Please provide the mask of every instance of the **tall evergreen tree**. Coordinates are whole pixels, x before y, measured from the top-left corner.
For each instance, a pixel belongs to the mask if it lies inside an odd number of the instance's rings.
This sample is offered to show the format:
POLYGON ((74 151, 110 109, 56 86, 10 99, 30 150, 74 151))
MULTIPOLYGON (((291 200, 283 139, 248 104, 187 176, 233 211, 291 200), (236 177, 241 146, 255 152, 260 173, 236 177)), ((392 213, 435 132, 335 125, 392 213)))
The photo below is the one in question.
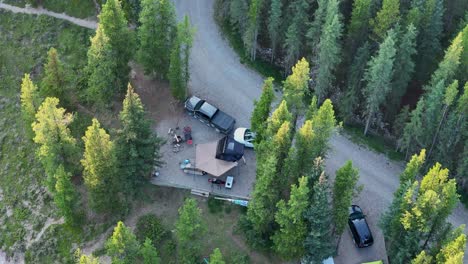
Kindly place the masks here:
POLYGON ((317 68, 316 81, 314 89, 319 101, 317 102, 322 103, 333 88, 333 84, 335 79, 334 72, 341 59, 341 47, 340 40, 342 33, 343 26, 341 16, 339 9, 339 0, 328 0, 328 2, 325 20, 321 34, 319 45, 319 50, 317 60, 315 64, 317 68))
POLYGON ((335 248, 332 242, 332 216, 331 205, 329 199, 329 186, 324 172, 323 171, 317 183, 315 183, 311 192, 310 205, 304 215, 308 226, 308 231, 307 236, 304 242, 305 252, 303 259, 303 263, 321 263, 321 262, 334 254, 335 248))
POLYGON ((381 44, 377 55, 372 57, 368 64, 368 66, 364 77, 367 82, 364 92, 367 98, 366 103, 366 107, 367 119, 364 131, 364 135, 367 135, 371 120, 375 113, 379 112, 379 106, 385 101, 386 95, 390 92, 391 80, 394 69, 393 65, 396 51, 394 42, 395 34, 393 30, 390 30, 383 43, 381 44))
POLYGON ((283 84, 284 98, 288 104, 288 106, 292 112, 296 115, 298 114, 298 111, 302 109, 304 105, 304 95, 308 90, 308 84, 310 72, 309 64, 305 58, 302 58, 292 69, 292 73, 286 79, 283 84))
POLYGON ((280 227, 271 239, 274 241, 274 248, 277 253, 285 259, 292 259, 300 257, 304 254, 304 250, 303 243, 305 239, 307 231, 307 227, 303 215, 309 205, 308 197, 309 198, 308 177, 303 177, 299 179, 299 186, 293 185, 292 184, 289 201, 286 203, 283 199, 277 203, 278 211, 275 216, 276 221, 280 227))
POLYGON ((292 121, 292 116, 290 112, 288 111, 288 107, 286 101, 282 100, 279 106, 273 112, 270 118, 268 118, 267 125, 267 131, 266 135, 271 137, 272 136, 277 133, 278 130, 285 121, 292 121))
POLYGON ((349 159, 336 173, 336 176, 333 188, 333 207, 332 214, 333 212, 334 230, 334 235, 341 237, 346 225, 349 213, 349 208, 351 205, 354 192, 355 194, 356 185, 358 181, 359 177, 359 173, 357 168, 353 167, 352 163, 349 159))
POLYGON ((229 16, 230 14, 229 20, 231 25, 235 29, 242 35, 245 31, 246 26, 246 22, 248 18, 248 14, 249 6, 247 1, 245 0, 239 0, 237 1, 230 1, 229 10, 229 16))
POLYGON ((288 158, 286 162, 285 161, 287 176, 290 181, 294 182, 302 175, 306 175, 311 169, 313 165, 313 162, 317 155, 313 145, 316 134, 315 130, 313 128, 313 124, 311 120, 306 120, 302 127, 298 131, 295 138, 295 148, 291 149, 288 154, 288 158))
POLYGON ((197 202, 191 198, 187 198, 182 207, 179 208, 179 217, 175 225, 175 230, 176 236, 178 243, 178 259, 180 263, 189 264, 194 263, 199 253, 201 244, 199 240, 205 230, 202 220, 201 215, 201 209, 197 207, 197 202))
POLYGON ((387 248, 392 248, 392 244, 399 239, 401 230, 402 228, 400 220, 400 216, 402 215, 402 209, 401 205, 405 194, 412 185, 419 173, 421 168, 425 161, 425 149, 422 149, 419 155, 413 155, 411 159, 407 164, 405 170, 401 173, 399 177, 400 181, 400 185, 398 189, 394 193, 392 203, 388 209, 383 215, 380 222, 380 225, 383 231, 386 242, 387 248))
POLYGON ((190 52, 192 44, 193 39, 194 29, 190 25, 188 18, 188 16, 185 16, 183 22, 179 23, 177 30, 177 36, 172 48, 170 58, 170 62, 168 76, 170 83, 173 95, 178 99, 182 101, 186 98, 187 94, 188 84, 190 78, 189 69, 189 64, 190 52))
POLYGON ((366 41, 357 51, 347 75, 346 89, 342 98, 339 102, 339 112, 345 123, 351 121, 356 110, 362 108, 361 102, 364 101, 362 96, 363 92, 362 90, 364 85, 363 83, 363 79, 367 64, 371 55, 369 42, 366 41))
POLYGON ((252 198, 247 209, 246 219, 251 227, 256 237, 262 240, 267 240, 272 232, 272 227, 274 223, 274 213, 276 204, 280 197, 279 196, 277 181, 277 173, 276 171, 277 157, 272 153, 264 158, 264 161, 257 166, 256 181, 252 195, 252 198))
POLYGON ((223 260, 223 257, 219 248, 215 248, 210 256, 210 264, 223 264, 227 263, 223 260))
POLYGON ((272 0, 270 4, 269 14, 267 27, 268 31, 268 35, 270 40, 270 44, 272 49, 271 62, 272 62, 276 54, 277 48, 280 44, 281 40, 281 30, 282 24, 284 20, 282 12, 283 5, 281 0, 272 0))
POLYGON ((165 78, 169 70, 170 56, 169 52, 173 47, 176 36, 176 17, 174 7, 171 1, 165 0, 142 0, 142 10, 140 14, 139 21, 141 25, 138 29, 139 48, 137 55, 144 68, 146 73, 156 73, 161 77, 165 78))
POLYGON ((326 20, 327 12, 328 0, 317 0, 317 8, 314 13, 314 17, 312 22, 310 24, 306 34, 308 47, 312 52, 313 56, 317 54, 317 48, 320 41, 320 38, 322 31, 323 26, 326 20))
POLYGON ((21 110, 27 136, 32 139, 34 135, 32 128, 32 123, 34 122, 36 113, 40 103, 40 100, 37 87, 32 81, 29 74, 25 74, 22 80, 20 97, 21 103, 21 110))
POLYGON ((462 42, 463 50, 461 56, 461 63, 459 71, 459 78, 462 82, 466 82, 468 81, 468 77, 466 76, 466 72, 468 72, 468 11, 466 15, 467 20, 466 21, 466 25, 462 30, 462 42))
POLYGON ((140 252, 140 254, 143 260, 142 263, 145 264, 158 264, 161 262, 160 261, 157 250, 154 247, 152 241, 148 238, 146 238, 144 243, 141 247, 140 252))
POLYGON ((437 59, 441 51, 441 45, 440 43, 443 32, 443 15, 444 11, 443 0, 429 0, 427 1, 413 1, 413 8, 418 10, 419 16, 417 19, 419 25, 418 30, 420 33, 418 37, 418 53, 417 68, 416 70, 418 78, 423 81, 426 80, 429 75, 433 70, 436 65, 437 59))
POLYGON ((55 97, 59 99, 64 103, 66 102, 65 92, 66 86, 66 75, 61 61, 60 60, 56 49, 52 47, 47 54, 47 61, 44 67, 44 74, 43 78, 41 82, 41 93, 43 97, 55 97))
POLYGON ((60 99, 48 97, 44 101, 39 108, 36 117, 36 121, 32 124, 32 128, 35 133, 34 142, 38 144, 39 146, 37 153, 38 158, 42 164, 47 175, 46 185, 51 193, 54 193, 56 181, 54 177, 56 171, 61 164, 63 164, 66 171, 73 171, 74 161, 74 156, 76 152, 76 141, 71 135, 68 125, 73 121, 73 117, 71 114, 65 113, 65 108, 58 108, 59 100, 60 99))
POLYGON ((125 87, 129 80, 130 67, 128 62, 132 59, 135 48, 135 39, 133 33, 128 26, 128 22, 119 0, 107 0, 103 6, 100 14, 98 15, 100 27, 102 27, 105 34, 109 39, 109 44, 112 50, 112 53, 114 57, 115 69, 115 75, 117 83, 117 89, 122 92, 125 91, 125 87))
POLYGON ((290 22, 286 31, 286 38, 284 44, 285 54, 285 69, 288 71, 296 61, 298 61, 301 54, 304 48, 303 44, 303 37, 306 32, 306 27, 308 20, 309 1, 305 0, 293 0, 289 5, 291 16, 290 22))
POLYGON ((114 229, 112 236, 107 240, 105 245, 107 253, 112 259, 112 263, 125 264, 131 264, 136 262, 138 258, 138 254, 140 249, 140 246, 135 236, 131 230, 121 221, 119 221, 114 229))
POLYGON ((332 103, 330 99, 326 99, 320 107, 317 112, 312 118, 312 127, 315 133, 312 151, 317 158, 319 156, 324 157, 328 149, 328 143, 336 126, 336 121, 333 107, 332 103))
POLYGON ((375 18, 371 20, 371 24, 373 29, 373 33, 374 33, 378 42, 388 37, 387 32, 390 29, 399 22, 400 16, 400 0, 383 0, 381 9, 378 12, 375 18))
POLYGON ((79 220, 76 211, 76 207, 78 200, 78 195, 71 181, 71 174, 66 172, 63 165, 59 165, 54 176, 56 182, 55 186, 54 201, 59 209, 60 213, 64 218, 67 225, 72 226, 77 225, 79 220))
POLYGON ((251 129, 257 133, 257 142, 259 142, 263 139, 266 132, 267 125, 267 121, 271 110, 271 104, 274 98, 273 83, 274 79, 270 77, 266 79, 265 78, 260 99, 254 101, 254 108, 251 119, 251 129))
POLYGON ((260 13, 262 9, 263 0, 251 0, 248 13, 248 22, 247 26, 246 31, 243 37, 244 44, 249 52, 251 61, 256 59, 257 44, 257 40, 259 31, 260 19, 260 13))
POLYGON ((464 234, 460 234, 459 236, 454 239, 454 240, 447 243, 446 244, 437 255, 437 263, 463 263, 464 253, 466 246, 466 235, 464 234))
POLYGON ((103 27, 99 25, 94 36, 91 40, 91 45, 87 54, 88 60, 86 70, 88 73, 88 86, 86 92, 86 96, 87 100, 101 106, 109 104, 116 92, 115 89, 117 76, 116 75, 116 68, 117 66, 109 40, 103 29, 103 27))
POLYGON ((351 55, 355 52, 357 48, 362 46, 366 40, 368 36, 370 24, 370 20, 372 15, 372 0, 355 0, 353 4, 350 23, 349 22, 348 30, 347 41, 349 45, 347 50, 351 55))
POLYGON ((123 102, 123 108, 120 114, 121 129, 118 131, 118 135, 116 147, 116 152, 119 166, 119 170, 123 179, 122 183, 126 185, 124 189, 130 193, 134 193, 138 187, 148 180, 153 165, 160 165, 159 144, 159 140, 152 130, 148 119, 147 119, 144 107, 139 97, 129 83, 126 96, 123 102))
POLYGON ((394 71, 391 86, 392 84, 392 89, 390 93, 390 101, 387 105, 387 110, 395 115, 400 107, 401 98, 405 95, 409 81, 410 81, 413 73, 415 64, 413 61, 413 57, 416 53, 416 38, 417 34, 416 29, 411 23, 407 28, 405 32, 397 32, 401 35, 398 40, 397 50, 394 63, 394 71))
POLYGON ((87 187, 91 207, 97 211, 101 212, 105 211, 114 212, 118 209, 121 209, 119 195, 121 191, 120 184, 120 180, 117 175, 117 162, 114 143, 110 140, 110 136, 101 127, 97 119, 92 119, 92 126, 89 126, 83 138, 85 150, 81 162, 84 169, 83 174, 85 186, 87 187))

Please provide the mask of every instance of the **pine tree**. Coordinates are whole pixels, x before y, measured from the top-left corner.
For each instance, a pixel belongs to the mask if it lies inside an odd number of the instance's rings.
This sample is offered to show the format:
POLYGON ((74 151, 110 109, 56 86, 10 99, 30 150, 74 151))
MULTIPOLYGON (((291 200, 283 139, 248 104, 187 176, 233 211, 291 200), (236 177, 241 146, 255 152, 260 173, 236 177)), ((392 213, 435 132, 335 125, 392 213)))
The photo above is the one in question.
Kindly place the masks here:
POLYGON ((318 100, 316 96, 314 95, 311 100, 311 102, 307 110, 305 117, 306 120, 312 120, 312 119, 316 114, 318 110, 318 100))
POLYGON ((317 6, 318 6, 314 13, 314 18, 312 22, 311 22, 306 35, 307 39, 307 43, 309 48, 315 56, 317 52, 317 48, 320 41, 321 32, 325 22, 327 13, 328 0, 317 0, 317 6))
POLYGON ((280 44, 281 36, 281 28, 283 21, 282 13, 282 9, 283 5, 281 0, 272 0, 270 5, 268 21, 267 25, 269 40, 270 38, 270 45, 272 49, 271 61, 272 63, 275 56, 277 48, 280 44))
POLYGON ((154 247, 151 240, 148 238, 146 238, 145 241, 141 247, 140 252, 140 254, 143 260, 142 263, 145 264, 159 264, 160 262, 160 260, 157 251, 154 247))
POLYGON ((443 18, 444 8, 443 0, 429 0, 427 1, 414 1, 413 8, 417 8, 419 15, 417 26, 420 33, 418 39, 418 56, 416 73, 417 72, 418 79, 425 81, 431 72, 432 72, 441 51, 441 45, 440 43, 443 32, 443 18))
POLYGON ((44 97, 55 97, 61 100, 63 104, 66 100, 65 95, 66 81, 65 77, 66 77, 64 69, 61 61, 60 60, 56 49, 52 47, 47 54, 47 62, 44 66, 44 76, 41 82, 41 95, 44 97))
POLYGON ((223 257, 219 248, 215 248, 210 256, 210 264, 223 264, 227 263, 223 260, 223 257))
POLYGON ((401 205, 405 194, 412 185, 418 175, 421 168, 425 161, 425 149, 422 149, 419 155, 413 155, 411 159, 407 164, 405 169, 400 175, 400 185, 398 189, 394 193, 392 203, 388 209, 383 215, 380 222, 380 225, 383 231, 386 242, 387 248, 391 248, 394 241, 398 240, 401 233, 402 226, 401 225, 400 218, 402 214, 402 209, 401 205))
POLYGON ((468 11, 466 14, 466 25, 462 30, 462 42, 463 50, 461 56, 461 63, 459 71, 459 78, 462 82, 466 82, 468 81, 468 77, 466 76, 466 72, 468 72, 468 11))
POLYGON ((323 171, 317 183, 315 183, 311 192, 310 205, 304 215, 308 226, 308 233, 304 243, 305 251, 305 255, 303 258, 303 263, 321 263, 321 262, 334 254, 335 250, 332 240, 332 211, 329 199, 329 188, 325 174, 323 171))
POLYGON ((105 246, 108 254, 112 259, 112 263, 126 264, 130 264, 135 263, 138 258, 138 254, 140 249, 140 246, 135 236, 131 230, 121 221, 119 221, 114 229, 112 236, 107 240, 105 246))
POLYGON ((392 242, 388 245, 388 253, 390 258, 396 263, 407 263, 422 250, 430 252, 436 250, 441 240, 442 242, 448 233, 443 230, 447 228, 446 220, 456 205, 458 198, 456 191, 456 184, 454 179, 448 179, 448 169, 442 169, 440 164, 436 163, 423 178, 419 187, 416 180, 410 188, 406 188, 400 204, 400 211, 396 212, 399 215, 394 215, 392 219, 397 219, 402 224, 392 231, 397 235, 392 242))
POLYGON ((67 225, 72 226, 76 225, 79 219, 76 213, 76 205, 78 201, 78 196, 71 181, 71 174, 66 172, 63 165, 59 165, 54 176, 55 180, 56 180, 54 196, 54 201, 59 209, 60 213, 64 218, 67 225))
POLYGON ((425 251, 421 251, 421 253, 417 255, 418 256, 411 261, 411 264, 431 264, 433 263, 433 259, 432 256, 428 255, 427 255, 425 251))
POLYGON ((257 39, 259 31, 260 17, 260 13, 262 9, 263 0, 251 0, 248 13, 248 22, 246 31, 243 37, 244 44, 249 52, 251 61, 256 59, 257 43, 257 39))
POLYGON ((263 159, 264 161, 257 166, 256 181, 252 195, 252 198, 247 209, 246 218, 255 234, 257 238, 260 238, 266 240, 272 232, 272 226, 274 222, 274 218, 275 206, 279 199, 279 195, 277 181, 277 170, 276 172, 277 157, 272 153, 263 159))
POLYGON ((278 130, 285 121, 292 121, 292 116, 290 112, 288 111, 288 107, 286 101, 282 100, 280 104, 270 117, 267 122, 267 130, 266 136, 273 136, 278 130))
POLYGON ((370 21, 374 33, 378 42, 383 39, 388 38, 387 31, 393 27, 393 26, 399 22, 400 16, 400 0, 383 0, 381 9, 378 12, 375 18, 370 21))
POLYGON ((187 16, 185 16, 183 22, 179 23, 177 30, 177 36, 173 44, 170 57, 170 63, 169 67, 168 76, 170 82, 172 93, 175 97, 181 101, 185 99, 187 94, 188 84, 190 78, 189 71, 189 66, 190 50, 192 45, 194 30, 190 25, 189 21, 187 16))
POLYGON ((121 128, 118 132, 116 148, 116 152, 121 175, 124 180, 122 183, 126 185, 125 190, 130 193, 134 193, 138 187, 148 180, 151 170, 154 165, 160 165, 160 161, 159 148, 160 142, 156 135, 152 131, 150 124, 145 112, 144 107, 139 97, 129 83, 126 96, 123 102, 123 108, 120 114, 120 120, 121 128))
POLYGON ((99 259, 91 255, 91 256, 86 255, 81 253, 81 251, 82 250, 78 249, 75 251, 75 255, 76 263, 79 264, 100 264, 99 259))
POLYGON ((72 137, 68 126, 73 120, 73 116, 70 114, 66 114, 64 108, 58 108, 59 100, 60 99, 48 97, 44 101, 39 108, 36 117, 36 121, 32 124, 32 128, 35 134, 34 142, 38 144, 37 156, 42 164, 47 175, 46 185, 51 193, 54 193, 56 181, 54 175, 60 164, 64 165, 66 171, 73 171, 76 142, 74 138, 72 137))
POLYGON ((138 29, 139 48, 137 55, 144 68, 146 73, 157 73, 164 78, 165 78, 169 70, 170 58, 170 54, 168 51, 172 49, 176 38, 176 15, 172 2, 167 0, 144 0, 142 3, 142 10, 140 14, 139 21, 141 25, 138 29))
POLYGON ((193 198, 189 198, 185 200, 183 207, 179 208, 179 217, 175 225, 175 230, 176 236, 178 243, 178 260, 182 263, 194 263, 196 258, 199 253, 200 249, 200 242, 199 240, 205 231, 201 216, 201 209, 197 207, 197 203, 193 198))
POLYGON ((349 54, 353 54, 357 48, 362 46, 366 40, 368 35, 370 25, 370 21, 372 14, 372 0, 355 0, 353 4, 350 23, 348 29, 348 35, 347 37, 349 45, 347 51, 348 49, 349 54))
POLYGON ((316 136, 316 132, 313 128, 313 124, 311 120, 306 120, 302 127, 298 131, 295 138, 295 148, 289 151, 288 156, 288 160, 284 163, 289 164, 286 166, 287 170, 287 176, 291 181, 295 182, 297 178, 301 177, 301 175, 306 175, 312 168, 314 159, 317 157, 314 147, 313 143, 316 136))
POLYGON ((21 110, 27 136, 32 139, 34 135, 32 128, 32 123, 34 122, 36 113, 40 103, 40 100, 37 87, 31 80, 29 74, 25 74, 22 80, 20 97, 21 101, 21 110))
POLYGON ((280 227, 278 231, 274 235, 272 239, 274 243, 274 248, 277 253, 285 259, 293 259, 302 256, 304 253, 303 243, 305 239, 307 231, 307 227, 303 215, 309 205, 308 197, 309 198, 308 177, 303 177, 299 179, 299 186, 293 185, 292 184, 289 201, 287 203, 282 199, 277 205, 278 211, 275 215, 275 219, 280 227))
POLYGON ((387 105, 387 111, 391 112, 395 115, 400 106, 401 98, 405 95, 409 81, 411 80, 412 75, 414 71, 415 64, 413 61, 413 57, 416 53, 416 38, 417 34, 416 29, 411 23, 404 33, 400 33, 402 34, 398 41, 398 47, 395 58, 394 65, 394 71, 392 81, 392 89, 390 95, 390 101, 387 105))
POLYGON ((368 66, 364 77, 367 82, 367 85, 364 91, 367 98, 366 106, 367 118, 364 135, 367 135, 371 120, 375 113, 379 112, 379 106, 385 101, 386 97, 390 90, 391 80, 394 69, 393 65, 396 51, 394 42, 395 34, 393 30, 390 30, 383 43, 381 44, 377 55, 372 57, 368 64, 368 66))
POLYGON ((109 40, 103 29, 103 27, 99 25, 94 36, 91 40, 91 45, 87 54, 88 60, 86 70, 89 74, 88 81, 88 86, 86 92, 86 96, 87 100, 101 106, 109 104, 116 92, 115 90, 117 76, 116 75, 116 68, 117 66, 109 40))
POLYGON ((128 26, 128 22, 123 11, 119 0, 107 0, 103 6, 100 14, 99 15, 99 24, 102 28, 105 34, 109 39, 108 41, 111 48, 115 65, 115 75, 117 83, 117 90, 124 91, 125 87, 129 80, 130 66, 128 65, 131 58, 132 58, 135 47, 135 41, 133 33, 128 26))
POLYGON ((333 211, 334 231, 334 235, 341 236, 345 228, 347 221, 349 213, 349 207, 351 206, 353 195, 355 192, 357 182, 359 178, 359 173, 357 168, 353 167, 352 163, 349 159, 336 173, 336 176, 333 188, 333 211))
POLYGON ((315 133, 312 144, 313 146, 312 151, 314 156, 316 157, 320 156, 324 157, 328 149, 328 143, 336 126, 336 121, 333 107, 332 103, 330 99, 326 99, 311 120, 312 120, 312 127, 315 133))
POLYGON ((292 66, 298 59, 304 48, 303 41, 304 43, 303 37, 306 32, 306 27, 308 20, 309 1, 305 0, 293 0, 289 5, 291 16, 290 22, 286 31, 286 38, 284 44, 285 54, 285 68, 288 72, 292 66))
POLYGON ((343 25, 341 20, 341 16, 338 5, 339 4, 338 0, 328 0, 325 22, 321 33, 318 56, 315 66, 318 68, 317 71, 315 87, 315 92, 318 98, 318 102, 322 103, 330 92, 331 92, 335 78, 334 76, 334 72, 341 60, 341 46, 340 41, 343 25))
POLYGON ((274 99, 273 83, 274 79, 270 77, 265 79, 262 90, 262 93, 259 101, 255 100, 254 103, 254 108, 251 119, 251 129, 256 132, 257 137, 256 141, 259 142, 265 137, 267 121, 271 110, 271 104, 274 99))
POLYGON ((229 13, 230 17, 229 20, 232 27, 236 30, 242 35, 245 31, 247 18, 248 18, 248 12, 249 8, 248 3, 246 0, 240 0, 236 1, 231 1, 229 7, 229 13))
POLYGON ((466 236, 465 234, 461 234, 452 241, 446 244, 437 255, 437 262, 438 264, 449 263, 463 263, 464 253, 466 246, 466 236))
POLYGON ((292 69, 292 74, 287 77, 283 84, 284 98, 292 112, 297 115, 298 111, 302 109, 304 104, 303 99, 305 94, 308 90, 308 82, 310 78, 309 75, 310 73, 309 64, 305 58, 302 58, 292 69))
POLYGON ((120 208, 119 194, 121 190, 119 189, 120 180, 117 175, 117 163, 114 144, 105 130, 101 128, 100 124, 97 119, 92 119, 92 126, 89 126, 83 138, 85 149, 81 162, 84 169, 83 174, 85 186, 87 187, 89 197, 92 208, 100 212, 105 211, 114 212, 120 208))
POLYGON ((359 109, 362 107, 361 102, 364 101, 362 97, 363 91, 363 78, 366 68, 368 62, 371 54, 369 42, 366 41, 357 51, 347 75, 347 79, 346 88, 345 92, 342 98, 339 102, 339 112, 345 123, 351 121, 357 109, 359 109))

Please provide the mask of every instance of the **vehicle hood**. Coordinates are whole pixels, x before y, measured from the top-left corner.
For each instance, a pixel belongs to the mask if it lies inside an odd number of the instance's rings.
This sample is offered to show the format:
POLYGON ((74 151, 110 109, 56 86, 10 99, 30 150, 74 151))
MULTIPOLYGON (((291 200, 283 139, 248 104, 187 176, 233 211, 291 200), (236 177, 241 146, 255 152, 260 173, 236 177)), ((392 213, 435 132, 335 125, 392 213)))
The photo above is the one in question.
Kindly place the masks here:
POLYGON ((245 140, 244 139, 245 133, 247 129, 248 128, 237 128, 234 132, 234 140, 240 143, 245 144, 245 140))
POLYGON ((234 125, 235 121, 235 119, 227 114, 223 112, 220 110, 218 110, 212 119, 211 122, 215 125, 223 130, 228 131, 232 129, 234 125))

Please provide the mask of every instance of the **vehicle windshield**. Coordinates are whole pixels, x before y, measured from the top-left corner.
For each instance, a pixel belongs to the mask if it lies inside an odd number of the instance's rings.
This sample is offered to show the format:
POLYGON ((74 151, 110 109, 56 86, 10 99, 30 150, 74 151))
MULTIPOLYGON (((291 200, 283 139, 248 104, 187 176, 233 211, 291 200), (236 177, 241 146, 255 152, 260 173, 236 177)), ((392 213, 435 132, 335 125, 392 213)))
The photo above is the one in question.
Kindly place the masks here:
POLYGON ((365 217, 363 214, 364 213, 359 212, 355 212, 353 213, 348 217, 352 220, 359 219, 361 219, 365 217))

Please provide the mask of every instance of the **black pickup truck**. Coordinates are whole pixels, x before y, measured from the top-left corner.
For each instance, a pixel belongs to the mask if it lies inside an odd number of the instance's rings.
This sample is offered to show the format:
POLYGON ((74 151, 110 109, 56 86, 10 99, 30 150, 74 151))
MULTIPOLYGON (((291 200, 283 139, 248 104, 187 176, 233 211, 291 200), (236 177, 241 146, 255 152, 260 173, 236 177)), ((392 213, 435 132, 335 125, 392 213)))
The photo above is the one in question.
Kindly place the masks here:
POLYGON ((189 115, 192 115, 199 120, 204 123, 215 128, 218 131, 225 134, 229 134, 233 130, 235 122, 236 122, 234 118, 220 110, 203 100, 195 96, 192 96, 185 101, 185 109, 188 111, 189 115))

